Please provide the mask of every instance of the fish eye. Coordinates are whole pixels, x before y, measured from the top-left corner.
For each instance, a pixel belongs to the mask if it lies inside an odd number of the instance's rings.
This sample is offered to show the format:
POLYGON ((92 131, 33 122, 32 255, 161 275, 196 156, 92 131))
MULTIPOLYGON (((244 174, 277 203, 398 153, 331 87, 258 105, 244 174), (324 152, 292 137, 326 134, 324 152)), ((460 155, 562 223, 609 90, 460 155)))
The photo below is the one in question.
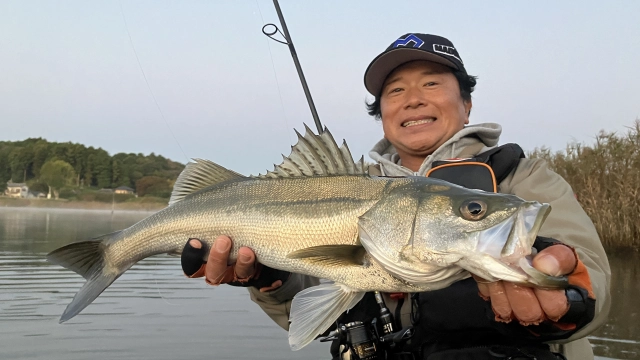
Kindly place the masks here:
POLYGON ((479 200, 469 200, 464 202, 460 208, 461 215, 464 219, 472 221, 477 221, 483 219, 487 212, 487 205, 485 201, 479 200))

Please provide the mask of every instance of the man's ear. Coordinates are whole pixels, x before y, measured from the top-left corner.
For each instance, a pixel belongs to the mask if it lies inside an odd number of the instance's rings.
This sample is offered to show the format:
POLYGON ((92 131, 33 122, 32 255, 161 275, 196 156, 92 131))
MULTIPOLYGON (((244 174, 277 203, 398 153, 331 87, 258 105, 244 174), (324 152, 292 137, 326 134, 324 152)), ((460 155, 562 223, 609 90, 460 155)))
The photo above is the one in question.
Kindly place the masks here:
POLYGON ((466 116, 465 125, 469 124, 469 118, 471 109, 473 105, 472 104, 472 100, 470 99, 468 100, 464 100, 464 104, 466 116))

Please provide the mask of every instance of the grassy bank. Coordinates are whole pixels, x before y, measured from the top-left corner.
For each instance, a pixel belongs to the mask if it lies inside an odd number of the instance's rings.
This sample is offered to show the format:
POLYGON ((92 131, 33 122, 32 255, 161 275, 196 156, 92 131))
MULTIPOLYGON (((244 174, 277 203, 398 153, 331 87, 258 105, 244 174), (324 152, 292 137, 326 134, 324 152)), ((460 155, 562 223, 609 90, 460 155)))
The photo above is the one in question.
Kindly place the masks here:
MULTIPOLYGON (((74 209, 93 210, 112 210, 112 204, 98 201, 86 201, 60 200, 34 199, 19 199, 0 197, 0 207, 23 207, 46 208, 74 209)), ((113 210, 142 211, 156 211, 166 207, 168 201, 166 199, 154 198, 141 198, 140 201, 117 202, 113 204, 113 210)))
POLYGON ((626 133, 620 134, 601 131, 596 137, 595 143, 590 145, 575 143, 569 144, 564 151, 553 153, 547 149, 538 149, 529 155, 547 160, 553 169, 570 183, 578 200, 593 221, 604 245, 608 250, 631 249, 640 250, 640 120, 636 120, 635 124, 626 133))

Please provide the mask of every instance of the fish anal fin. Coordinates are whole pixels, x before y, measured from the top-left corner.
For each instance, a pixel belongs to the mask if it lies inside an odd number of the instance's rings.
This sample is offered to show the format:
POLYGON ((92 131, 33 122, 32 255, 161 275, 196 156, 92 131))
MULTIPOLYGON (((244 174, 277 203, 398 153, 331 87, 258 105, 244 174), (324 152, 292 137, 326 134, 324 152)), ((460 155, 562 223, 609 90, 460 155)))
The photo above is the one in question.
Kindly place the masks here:
POLYGON ((211 161, 197 158, 189 162, 179 176, 174 186, 169 203, 171 205, 181 200, 185 197, 191 194, 213 185, 231 180, 244 178, 244 176, 231 170, 225 168, 211 161))
POLYGON ((287 257, 291 259, 303 259, 312 262, 323 263, 327 265, 340 266, 340 265, 349 266, 361 266, 365 264, 365 258, 366 252, 365 248, 359 245, 325 245, 321 246, 318 246, 306 248, 294 251, 288 254, 287 257))

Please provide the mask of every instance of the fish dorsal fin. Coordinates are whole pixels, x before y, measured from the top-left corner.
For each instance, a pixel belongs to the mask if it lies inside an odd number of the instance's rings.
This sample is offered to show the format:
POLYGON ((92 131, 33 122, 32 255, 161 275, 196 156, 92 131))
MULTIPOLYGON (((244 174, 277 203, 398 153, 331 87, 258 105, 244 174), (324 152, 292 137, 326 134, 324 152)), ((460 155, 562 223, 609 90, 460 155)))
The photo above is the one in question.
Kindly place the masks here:
POLYGON ((210 186, 229 180, 244 178, 244 176, 231 170, 225 168, 211 161, 197 158, 187 164, 185 168, 180 174, 174 186, 169 203, 171 205, 181 200, 185 197, 191 194, 210 186))
POLYGON ((287 157, 283 155, 283 162, 279 165, 274 165, 274 170, 270 171, 263 175, 257 175, 261 178, 271 178, 338 175, 366 175, 367 173, 363 156, 356 164, 345 141, 339 148, 331 133, 326 128, 317 136, 309 127, 305 125, 305 135, 303 136, 296 131, 298 142, 292 147, 291 154, 287 157))

